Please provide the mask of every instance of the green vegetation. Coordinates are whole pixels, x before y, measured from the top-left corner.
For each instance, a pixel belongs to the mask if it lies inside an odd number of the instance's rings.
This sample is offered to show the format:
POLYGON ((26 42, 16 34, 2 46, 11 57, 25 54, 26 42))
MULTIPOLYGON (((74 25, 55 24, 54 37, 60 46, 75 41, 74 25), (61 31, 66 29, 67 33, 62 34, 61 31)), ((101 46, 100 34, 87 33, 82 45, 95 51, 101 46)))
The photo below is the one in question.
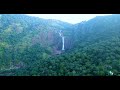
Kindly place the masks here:
POLYGON ((108 76, 112 75, 110 72, 114 73, 113 74, 113 76, 119 76, 120 74, 120 15, 116 15, 104 16, 96 17, 86 22, 78 23, 80 24, 73 25, 59 21, 53 20, 47 20, 41 19, 34 17, 27 16, 25 15, 3 14, 1 15, 0 16, 0 75, 3 76, 108 76), (63 53, 61 50, 61 38, 60 38, 58 33, 56 33, 60 30, 61 30, 65 37, 65 50, 63 53), (55 51, 59 51, 62 53, 58 55, 54 55, 55 51))

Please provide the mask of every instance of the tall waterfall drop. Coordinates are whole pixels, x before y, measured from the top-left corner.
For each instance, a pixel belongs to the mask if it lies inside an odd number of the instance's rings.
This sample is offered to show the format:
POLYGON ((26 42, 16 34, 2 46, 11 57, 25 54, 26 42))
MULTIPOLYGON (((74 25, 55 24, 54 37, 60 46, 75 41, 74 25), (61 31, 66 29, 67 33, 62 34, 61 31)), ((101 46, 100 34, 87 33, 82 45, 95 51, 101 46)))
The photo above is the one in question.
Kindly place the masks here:
POLYGON ((64 50, 64 37, 62 37, 62 41, 63 45, 62 46, 62 50, 64 50))
POLYGON ((66 50, 64 48, 64 37, 61 33, 61 30, 59 33, 60 37, 62 37, 62 50, 66 50))

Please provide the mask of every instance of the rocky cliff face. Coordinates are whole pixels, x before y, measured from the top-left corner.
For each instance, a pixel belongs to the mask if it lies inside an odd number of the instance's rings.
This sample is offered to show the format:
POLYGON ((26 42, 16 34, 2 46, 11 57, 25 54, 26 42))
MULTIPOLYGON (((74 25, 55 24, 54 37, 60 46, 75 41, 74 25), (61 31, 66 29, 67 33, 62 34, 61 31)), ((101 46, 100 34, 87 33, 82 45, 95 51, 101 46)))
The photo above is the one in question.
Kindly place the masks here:
MULTIPOLYGON (((17 60, 19 61, 23 59, 24 62, 24 58, 21 57, 21 54, 25 53, 24 54, 26 58, 32 58, 29 56, 37 56, 36 54, 40 55, 41 57, 43 52, 48 54, 44 49, 49 51, 50 52, 52 52, 48 55, 53 55, 60 54, 69 50, 74 46, 74 32, 73 25, 68 23, 57 20, 50 20, 42 19, 34 17, 30 17, 25 15, 16 15, 2 14, 0 20, 0 43, 5 44, 4 47, 1 44, 0 46, 3 48, 5 48, 7 53, 9 53, 10 54, 5 54, 10 56, 3 56, 2 57, 2 58, 5 62, 4 57, 8 57, 8 60, 12 61, 17 60), (37 52, 36 49, 37 47, 39 49, 37 53, 33 53, 34 49, 37 52), (60 30, 61 32, 62 38, 59 34, 60 30), (61 50, 63 49, 63 45, 65 50, 61 50), (64 45, 63 44, 63 38, 64 40, 64 45), (14 52, 15 53, 10 53, 12 52, 14 52), (16 57, 15 55, 16 53, 16 57), (28 53, 28 57, 27 55, 28 53), (31 52, 31 55, 30 54, 31 52)), ((5 50, 0 52, 3 55, 3 54, 5 50)), ((47 54, 43 54, 43 57, 45 55, 47 54)))
POLYGON ((63 46, 63 38, 64 36, 64 50, 66 50, 70 49, 73 45, 72 41, 73 43, 73 37, 71 36, 64 35, 67 33, 67 34, 71 34, 71 32, 65 32, 64 31, 60 34, 62 34, 63 37, 62 38, 59 34, 59 31, 61 30, 49 30, 45 32, 40 32, 36 35, 33 37, 32 38, 32 43, 33 45, 37 43, 38 43, 45 47, 50 47, 52 49, 52 53, 56 54, 60 54, 62 50, 63 46))

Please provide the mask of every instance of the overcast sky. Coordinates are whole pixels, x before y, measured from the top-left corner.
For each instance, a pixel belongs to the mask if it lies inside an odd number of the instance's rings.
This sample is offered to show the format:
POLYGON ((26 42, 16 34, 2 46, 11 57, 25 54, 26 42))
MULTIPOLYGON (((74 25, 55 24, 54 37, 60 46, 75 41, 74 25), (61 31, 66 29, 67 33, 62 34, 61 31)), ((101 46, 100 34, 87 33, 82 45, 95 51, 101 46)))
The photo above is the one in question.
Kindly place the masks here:
POLYGON ((46 19, 55 19, 59 20, 70 23, 75 24, 76 23, 80 23, 81 21, 85 21, 86 19, 86 21, 97 16, 102 16, 109 15, 111 14, 28 14, 26 15, 34 16, 46 19))

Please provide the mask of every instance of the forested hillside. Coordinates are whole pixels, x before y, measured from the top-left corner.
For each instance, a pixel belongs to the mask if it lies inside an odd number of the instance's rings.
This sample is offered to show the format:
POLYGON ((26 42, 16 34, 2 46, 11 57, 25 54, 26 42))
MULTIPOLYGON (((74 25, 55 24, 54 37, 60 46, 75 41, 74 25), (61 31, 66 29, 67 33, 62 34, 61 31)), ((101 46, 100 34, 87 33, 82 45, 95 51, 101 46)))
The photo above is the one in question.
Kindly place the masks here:
POLYGON ((98 16, 88 21, 86 21, 76 24, 71 24, 57 20, 47 19, 43 19, 20 14, 1 14, 0 17, 0 75, 11 76, 100 76, 117 75, 118 77, 120 70, 120 15, 98 16), (63 39, 64 41, 64 50, 62 50, 63 46, 63 39))

